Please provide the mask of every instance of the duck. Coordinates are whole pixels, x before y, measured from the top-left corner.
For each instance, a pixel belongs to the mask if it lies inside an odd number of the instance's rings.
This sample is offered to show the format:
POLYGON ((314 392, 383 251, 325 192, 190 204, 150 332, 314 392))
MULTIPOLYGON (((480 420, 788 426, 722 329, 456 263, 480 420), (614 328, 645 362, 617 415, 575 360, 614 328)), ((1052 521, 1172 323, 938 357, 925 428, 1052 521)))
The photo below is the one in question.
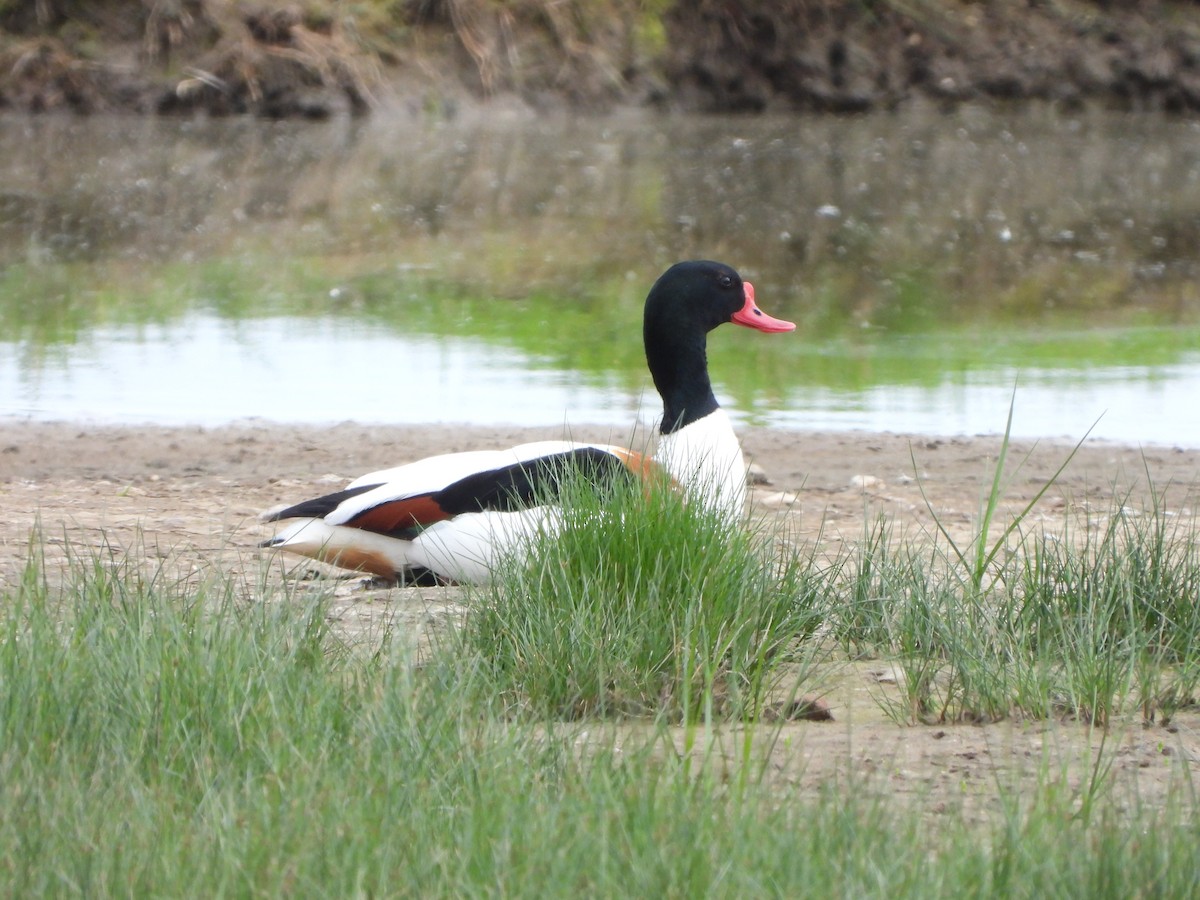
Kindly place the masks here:
POLYGON ((646 298, 643 317, 643 339, 648 370, 664 406, 653 456, 618 445, 557 440, 534 441, 503 449, 465 451, 436 455, 358 477, 341 490, 264 514, 263 519, 283 528, 259 546, 301 555, 400 585, 486 583, 501 558, 528 544, 530 536, 552 533, 561 510, 558 488, 569 471, 596 482, 622 477, 647 479, 665 474, 687 497, 733 519, 745 514, 746 468, 740 444, 729 417, 716 400, 707 365, 707 334, 729 322, 765 333, 793 332, 796 324, 765 314, 756 303, 754 286, 729 265, 709 260, 691 260, 673 264, 654 283, 646 298))

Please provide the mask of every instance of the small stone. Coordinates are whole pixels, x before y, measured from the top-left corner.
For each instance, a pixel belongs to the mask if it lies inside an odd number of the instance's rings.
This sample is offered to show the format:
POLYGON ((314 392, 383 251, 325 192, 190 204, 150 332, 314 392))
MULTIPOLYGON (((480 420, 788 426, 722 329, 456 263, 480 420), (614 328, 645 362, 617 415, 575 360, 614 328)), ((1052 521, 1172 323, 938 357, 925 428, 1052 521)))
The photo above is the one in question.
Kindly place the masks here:
POLYGON ((849 487, 855 490, 862 491, 877 490, 886 486, 884 480, 876 476, 860 474, 853 476, 849 479, 849 487))
POLYGON ((903 672, 893 666, 886 669, 871 670, 867 673, 868 677, 880 684, 901 684, 904 680, 903 672))
POLYGON ((762 492, 755 495, 755 504, 762 506, 776 508, 783 508, 792 506, 799 502, 799 497, 795 494, 791 492, 762 492))
POLYGON ((756 463, 752 463, 748 466, 747 473, 747 482, 751 485, 762 486, 767 485, 771 485, 773 482, 762 467, 756 463))
POLYGON ((763 709, 762 718, 767 721, 833 721, 834 717, 829 704, 821 698, 809 697, 802 697, 791 701, 771 704, 763 709))

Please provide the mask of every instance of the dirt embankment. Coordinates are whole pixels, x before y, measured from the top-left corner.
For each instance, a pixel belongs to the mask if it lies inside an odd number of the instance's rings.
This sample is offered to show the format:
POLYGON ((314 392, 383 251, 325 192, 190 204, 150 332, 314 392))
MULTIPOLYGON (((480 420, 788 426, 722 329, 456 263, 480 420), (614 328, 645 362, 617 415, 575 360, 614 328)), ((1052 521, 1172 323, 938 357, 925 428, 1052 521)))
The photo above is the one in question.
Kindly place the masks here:
POLYGON ((327 0, 285 6, 253 0, 7 0, 0 0, 0 109, 229 114, 318 118, 394 105, 445 116, 464 106, 490 102, 532 109, 604 110, 633 104, 712 112, 783 110, 846 112, 895 107, 920 96, 947 104, 984 98, 1043 99, 1068 105, 1091 102, 1182 112, 1200 111, 1200 4, 1183 0, 976 0, 751 0, 739 4, 717 0, 512 0, 417 0, 365 2, 349 7, 327 0))

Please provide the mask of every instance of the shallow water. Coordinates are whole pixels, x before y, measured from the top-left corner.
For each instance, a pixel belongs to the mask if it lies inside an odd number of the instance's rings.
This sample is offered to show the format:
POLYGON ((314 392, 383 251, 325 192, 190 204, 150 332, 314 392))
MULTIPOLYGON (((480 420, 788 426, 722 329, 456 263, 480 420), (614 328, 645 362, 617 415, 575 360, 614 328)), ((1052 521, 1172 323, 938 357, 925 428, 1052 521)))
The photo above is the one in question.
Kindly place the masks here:
MULTIPOLYGON (((330 331, 328 323, 276 318, 245 323, 197 315, 167 329, 97 328, 87 348, 77 348, 67 364, 23 372, 9 355, 0 356, 0 384, 6 385, 6 415, 43 420, 87 420, 104 422, 217 425, 249 417, 284 422, 474 423, 542 425, 555 428, 573 425, 653 423, 660 411, 652 388, 629 388, 617 379, 550 366, 531 367, 526 356, 473 339, 406 338, 377 329, 345 326, 330 331), (398 359, 421 373, 419 385, 390 383, 378 377, 380 359, 398 359), (329 361, 330 340, 337 342, 337 362, 329 361)), ((1003 432, 1010 402, 1014 403, 1013 435, 1077 440, 1085 434, 1125 442, 1200 446, 1200 415, 1181 415, 1200 395, 1200 358, 1186 364, 1148 367, 1108 367, 1084 374, 1048 369, 997 369, 950 378, 932 386, 893 384, 857 390, 802 386, 730 407, 736 419, 745 424, 804 429, 885 431, 947 435, 1003 432)), ((724 400, 729 393, 718 380, 717 392, 724 400)))
POLYGON ((1015 385, 1015 434, 1075 438, 1087 431, 1118 440, 1200 445, 1200 418, 1190 413, 1200 378, 1200 130, 1185 121, 1095 112, 1067 118, 1036 109, 1011 112, 976 110, 851 118, 641 118, 592 121, 383 122, 310 125, 226 121, 3 119, 0 143, 0 416, 216 424, 248 416, 290 421, 625 423, 657 412, 640 356, 638 305, 653 277, 674 259, 706 255, 732 262, 755 282, 762 306, 801 325, 792 337, 715 334, 710 350, 719 396, 741 421, 801 428, 859 428, 946 434, 1002 431, 1015 385))

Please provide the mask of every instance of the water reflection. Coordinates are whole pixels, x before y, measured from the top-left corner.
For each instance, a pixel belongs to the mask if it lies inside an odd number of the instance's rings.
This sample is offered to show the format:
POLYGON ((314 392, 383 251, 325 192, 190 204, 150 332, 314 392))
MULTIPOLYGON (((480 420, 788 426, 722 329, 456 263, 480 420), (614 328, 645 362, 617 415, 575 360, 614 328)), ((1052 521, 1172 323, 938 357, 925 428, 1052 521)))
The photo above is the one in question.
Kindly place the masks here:
MULTIPOLYGON (((280 315, 343 323, 355 317, 346 304, 365 278, 384 288, 373 309, 380 340, 407 341, 405 353, 480 356, 485 344, 448 340, 472 336, 488 341, 491 370, 519 380, 543 347, 524 342, 478 304, 459 321, 438 325, 414 312, 411 276, 485 298, 533 298, 542 321, 571 303, 572 328, 553 334, 559 362, 588 358, 587 391, 620 383, 620 397, 595 401, 518 391, 544 410, 509 407, 509 419, 561 421, 563 408, 630 411, 630 385, 643 379, 635 329, 629 354, 595 354, 596 334, 614 341, 605 305, 633 307, 657 273, 678 258, 702 256, 728 259, 752 277, 774 312, 799 321, 805 338, 833 361, 820 377, 791 351, 771 346, 731 387, 738 407, 759 420, 798 422, 811 409, 854 418, 866 407, 896 410, 896 430, 924 429, 923 409, 941 410, 944 432, 1002 428, 1007 399, 983 426, 959 415, 965 404, 989 410, 995 404, 955 399, 986 382, 1007 395, 1015 379, 1064 408, 1111 408, 1128 391, 1146 421, 1129 435, 1150 433, 1155 386, 1192 384, 1200 322, 1200 142, 1193 122, 1095 111, 1066 117, 1035 108, 1013 113, 965 108, 955 112, 843 118, 644 118, 595 120, 436 122, 406 119, 316 124, 140 119, 3 119, 0 136, 0 364, 6 371, 0 409, 51 409, 52 382, 107 385, 89 408, 123 419, 118 359, 133 355, 178 391, 206 383, 171 374, 203 346, 211 367, 259 372, 244 341, 204 342, 193 324, 216 312, 272 334, 280 315), (1097 370, 1086 357, 1046 357, 1015 372, 1009 355, 991 361, 991 343, 1017 330, 1040 337, 1061 327, 1126 329, 1147 324, 1177 326, 1182 336, 1143 361, 1127 356, 1097 370), (902 378, 903 356, 867 372, 860 362, 897 337, 936 343, 947 326, 975 328, 979 352, 902 378), (1061 383, 1064 371, 1085 372, 1090 397, 1081 400, 1061 383)), ((346 331, 288 321, 328 341, 317 358, 346 355, 346 331)), ((212 403, 215 417, 256 416, 231 396, 212 403)), ((1189 400, 1174 394, 1162 427, 1174 428, 1189 400)), ((172 408, 203 410, 209 401, 197 395, 172 408)), ((317 419, 345 417, 326 404, 317 419)), ((496 399, 469 415, 504 408, 496 399)))
POLYGON ((574 422, 633 422, 638 401, 567 371, 530 370, 523 357, 474 340, 445 341, 417 338, 405 339, 370 328, 271 318, 246 324, 197 315, 171 328, 103 328, 65 364, 22 372, 8 353, 0 353, 0 384, 11 386, 0 392, 0 414, 44 420, 83 419, 122 423, 221 424, 252 417, 278 421, 326 423, 344 420, 406 423, 443 422, 563 424, 569 409, 574 422))
MULTIPOLYGON (((1064 118, 1046 111, 1002 114, 967 108, 956 113, 852 118, 684 118, 454 124, 401 120, 316 125, 242 121, 6 119, 0 137, 5 186, 0 201, 0 263, 84 258, 193 259, 263 249, 285 254, 416 254, 452 266, 448 277, 485 277, 513 288, 614 267, 650 277, 679 257, 712 256, 733 259, 775 291, 797 297, 797 307, 833 324, 838 306, 858 324, 909 321, 884 309, 907 301, 897 276, 921 279, 944 296, 927 297, 931 316, 963 318, 997 295, 1027 317, 1045 308, 1148 303, 1147 284, 1196 278, 1200 232, 1200 143, 1196 123, 1099 112, 1064 118), (1069 288, 1095 266, 1111 269, 1105 295, 1074 296, 1069 288), (840 274, 838 298, 812 296, 826 269, 840 274), (1042 296, 1002 295, 1033 278, 1042 296), (478 269, 502 261, 488 242, 502 242, 507 272, 478 269)), ((1195 293, 1184 292, 1173 314, 1197 313, 1195 293)))
POLYGON ((872 388, 854 395, 819 389, 794 392, 787 411, 766 416, 763 423, 804 429, 865 430, 910 434, 949 435, 995 435, 1004 432, 1010 402, 1013 406, 1012 434, 1019 437, 1077 441, 1090 432, 1091 437, 1136 445, 1158 444, 1200 448, 1200 418, 1180 414, 1200 389, 1200 358, 1194 358, 1187 364, 1154 369, 1138 368, 1107 370, 1099 379, 1079 379, 1057 370, 997 371, 972 375, 934 387, 894 386, 872 388))
MULTIPOLYGON (((103 422, 218 425, 249 418, 283 422, 449 423, 541 425, 559 432, 566 425, 604 424, 631 429, 636 422, 652 425, 662 410, 647 376, 634 387, 615 377, 586 375, 468 339, 403 338, 378 327, 278 319, 240 323, 209 316, 193 316, 171 328, 102 328, 68 360, 30 372, 16 364, 16 354, 0 353, 0 417, 103 422)), ((934 385, 892 384, 852 390, 802 386, 735 399, 718 377, 717 392, 739 423, 811 430, 867 430, 946 435, 996 434, 1003 430, 1016 387, 1013 435, 1077 440, 1091 429, 1094 437, 1138 444, 1157 443, 1200 447, 1200 417, 1181 415, 1200 393, 1199 353, 1180 365, 1152 367, 1110 367, 1091 374, 1039 368, 1006 368, 950 375, 934 385)))

